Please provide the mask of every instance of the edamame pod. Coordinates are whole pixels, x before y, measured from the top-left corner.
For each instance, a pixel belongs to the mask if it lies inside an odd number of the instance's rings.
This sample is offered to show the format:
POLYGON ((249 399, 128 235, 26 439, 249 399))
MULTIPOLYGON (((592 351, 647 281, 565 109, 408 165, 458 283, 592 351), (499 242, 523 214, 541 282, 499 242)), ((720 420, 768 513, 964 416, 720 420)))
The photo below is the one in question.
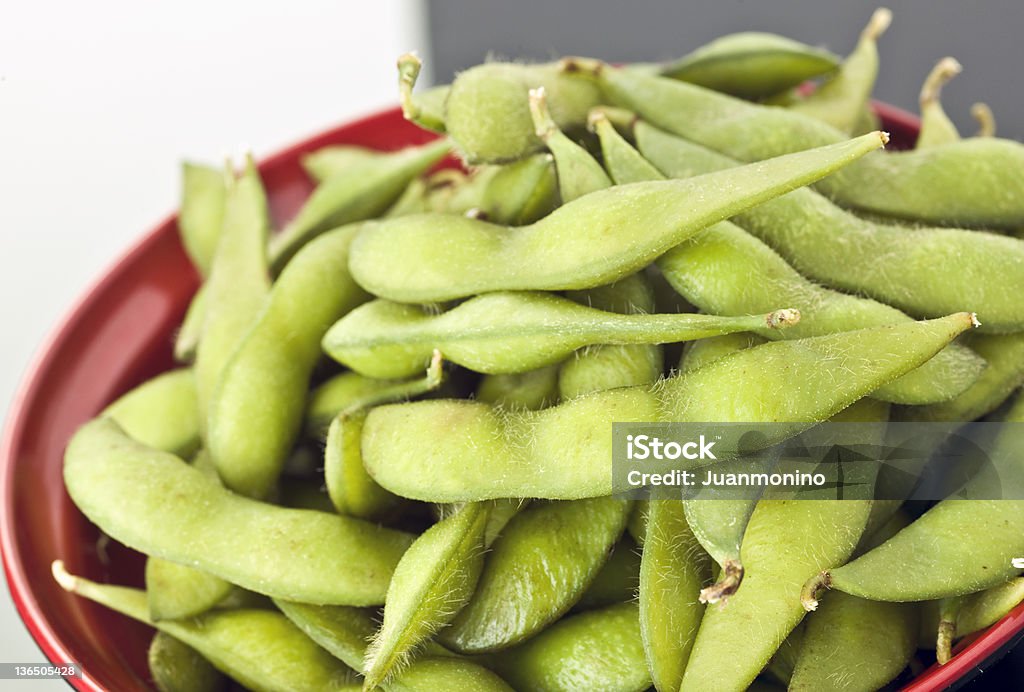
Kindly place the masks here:
POLYGON ((366 677, 365 688, 372 689, 394 675, 410 657, 417 647, 450 622, 473 595, 484 564, 484 531, 488 520, 489 506, 485 503, 472 503, 464 506, 455 513, 432 526, 412 544, 399 563, 389 586, 382 624, 366 652, 363 670, 366 677))
POLYGON ((741 32, 720 37, 685 56, 661 67, 660 71, 662 75, 739 97, 754 100, 773 95, 799 85, 808 80, 831 72, 839 65, 839 57, 828 51, 810 46, 775 34, 759 32, 741 32))
POLYGON ((874 389, 920 365, 973 324, 971 314, 961 313, 937 320, 867 329, 793 341, 772 342, 732 354, 694 372, 647 387, 631 387, 596 393, 538 412, 510 412, 473 401, 428 401, 378 407, 370 412, 364 428, 362 451, 368 473, 382 486, 402 496, 438 502, 467 501, 506 497, 569 499, 607 495, 613 491, 611 467, 611 422, 702 421, 807 421, 792 427, 793 434, 812 422, 825 420, 874 389), (779 377, 801 385, 779 388, 779 377), (457 436, 446 434, 455 425, 463 432, 457 436))
POLYGON ((529 108, 536 134, 554 157, 558 179, 559 192, 563 203, 567 203, 592 192, 610 187, 612 182, 601 166, 585 149, 565 135, 552 118, 547 106, 544 87, 529 90, 529 108))
POLYGON ((938 146, 960 140, 960 135, 955 125, 946 114, 941 104, 941 89, 945 84, 962 71, 961 63, 950 57, 945 57, 938 62, 927 77, 920 92, 919 103, 921 122, 915 148, 922 149, 938 146))
POLYGON ((100 584, 69 574, 59 560, 53 563, 54 579, 66 590, 96 602, 129 617, 157 628, 194 649, 219 670, 248 688, 270 691, 353 689, 345 686, 355 680, 352 671, 317 645, 279 613, 266 610, 214 610, 196 619, 175 621, 169 620, 152 622, 147 617, 145 592, 136 589, 100 584))
POLYGON ((764 500, 758 504, 747 528, 741 553, 746 572, 742 588, 731 597, 726 607, 706 608, 684 675, 681 689, 743 690, 752 682, 786 637, 800 622, 805 614, 799 604, 800 581, 829 565, 842 564, 853 551, 863 530, 870 508, 870 501, 798 500, 764 500))
POLYGON ((384 378, 405 377, 423 369, 436 348, 448 360, 481 373, 502 374, 524 372, 563 360, 575 350, 592 344, 635 344, 677 342, 740 331, 769 331, 799 322, 799 312, 780 308, 765 315, 722 318, 711 315, 683 314, 661 315, 625 315, 589 308, 562 297, 542 292, 497 292, 477 296, 440 315, 422 307, 378 300, 357 308, 335 324, 323 338, 323 350, 334 359, 362 375, 384 378))
POLYGON ((475 592, 466 607, 459 612, 449 628, 440 633, 440 642, 462 653, 479 653, 504 649, 538 633, 570 609, 582 596, 608 558, 610 549, 622 535, 632 504, 627 500, 605 497, 577 501, 534 504, 511 519, 498 539, 492 544, 475 592))
MULTIPOLYGON (((763 311, 773 301, 805 307, 810 316, 784 334, 761 332, 769 338, 797 338, 853 329, 911 321, 910 317, 891 307, 871 300, 830 291, 808 281, 765 244, 728 221, 714 225, 670 250, 658 260, 657 266, 670 285, 689 302, 712 314, 749 314, 763 311)), ((951 345, 921 367, 874 392, 873 397, 901 403, 924 404, 944 401, 960 394, 977 380, 985 362, 966 347, 951 345)), ((632 182, 663 177, 606 122, 597 124, 606 162, 617 182, 632 182)))
POLYGON ((206 292, 203 285, 200 285, 190 302, 180 327, 175 337, 174 346, 174 359, 181 363, 193 363, 202 333, 206 310, 206 292))
POLYGON ((220 236, 227 194, 223 170, 185 161, 182 166, 182 196, 178 219, 178 230, 185 249, 201 276, 208 277, 220 236))
MULTIPOLYGON (((562 399, 566 400, 589 393, 622 387, 651 384, 658 380, 663 370, 662 346, 655 344, 618 345, 597 344, 577 351, 561 365, 558 377, 558 388, 562 399)), ((567 293, 567 297, 583 305, 611 312, 641 315, 655 312, 653 288, 643 273, 638 273, 612 284, 584 291, 567 293)))
MULTIPOLYGON (((1003 139, 975 138, 928 149, 888 153, 859 162, 817 183, 817 189, 844 206, 880 214, 935 224, 1002 229, 1024 227, 1024 177, 1018 174, 1024 166, 1024 144, 1003 139)), ((650 123, 742 161, 753 161, 842 140, 843 134, 825 123, 787 109, 752 104, 690 84, 584 59, 565 59, 562 65, 574 74, 588 72, 613 104, 634 110, 650 123)))
POLYGON ((970 387, 950 400, 928 406, 909 407, 899 410, 898 420, 947 422, 975 420, 993 411, 1010 397, 1012 393, 1024 383, 1024 333, 1002 335, 984 334, 972 334, 964 338, 964 343, 983 358, 986 366, 978 378, 970 387))
POLYGON ((179 619, 193 617, 207 611, 225 598, 234 587, 231 583, 189 566, 150 556, 146 561, 145 578, 150 617, 155 621, 167 619, 179 619))
POLYGON ((641 637, 648 666, 655 686, 659 691, 679 689, 685 667, 705 608, 697 598, 701 588, 710 577, 710 563, 688 527, 683 503, 677 499, 654 499, 649 502, 644 545, 641 560, 638 598, 641 637))
POLYGON ((431 167, 449 153, 450 146, 447 140, 442 139, 392 152, 385 152, 370 156, 334 174, 319 185, 297 214, 282 231, 271 239, 270 257, 273 269, 279 272, 303 246, 318 235, 339 226, 379 216, 398 199, 411 180, 431 167))
POLYGON ((411 540, 410 535, 357 520, 313 511, 285 509, 240 497, 219 486, 215 481, 171 455, 145 447, 127 437, 113 421, 101 418, 84 425, 72 438, 65 457, 64 478, 70 496, 85 515, 111 537, 144 553, 190 565, 265 595, 317 603, 372 605, 382 604, 390 576, 411 540))
POLYGON ((491 62, 473 67, 460 73, 451 85, 445 105, 445 128, 467 164, 497 163, 515 160, 541 149, 542 143, 535 133, 528 105, 528 93, 531 88, 543 87, 549 95, 552 119, 562 128, 585 123, 587 112, 601 101, 600 90, 591 81, 564 74, 555 63, 529 65, 512 63, 491 62))
POLYGON ((204 320, 194 366, 201 429, 207 433, 210 404, 228 361, 255 320, 270 289, 270 280, 267 265, 266 245, 270 227, 266 196, 253 157, 248 155, 244 173, 236 181, 233 170, 227 170, 228 184, 223 226, 204 291, 204 320))
POLYGON ((105 409, 101 414, 114 419, 129 436, 147 446, 169 452, 183 458, 188 458, 197 451, 200 445, 199 418, 194 373, 189 369, 178 369, 156 376, 123 395, 105 409))
POLYGON ((517 374, 484 375, 476 392, 476 399, 481 402, 508 408, 523 408, 531 410, 538 410, 557 403, 559 396, 559 386, 560 366, 556 364, 517 374))
POLYGON ((508 164, 482 166, 475 169, 462 184, 455 183, 446 201, 434 210, 463 215, 504 225, 517 226, 533 223, 552 211, 558 205, 558 194, 556 173, 551 154, 538 153, 508 164))
MULTIPOLYGON (((1024 303, 1013 297, 1024 290, 1024 241, 977 231, 920 227, 912 232, 903 227, 882 225, 846 212, 812 190, 798 190, 738 214, 733 221, 780 253, 800 273, 833 288, 874 298, 918 317, 935 316, 969 308, 978 312, 983 331, 1004 332, 1024 331, 1024 303)), ((735 165, 734 161, 639 121, 634 129, 640 152, 667 175, 683 177, 735 165)))
MULTIPOLYGON (((794 690, 819 690, 824 685, 839 686, 849 683, 865 689, 878 689, 896 677, 908 664, 915 651, 915 634, 919 625, 919 609, 916 605, 866 600, 838 593, 831 596, 816 612, 805 620, 804 634, 789 687, 794 690)), ((855 554, 871 549, 884 542, 911 522, 904 513, 898 513, 877 531, 871 531, 871 517, 855 554)), ((872 507, 872 517, 877 504, 876 500, 872 507)))
POLYGON ((341 173, 352 167, 363 165, 376 157, 382 157, 388 155, 376 150, 364 147, 349 145, 334 145, 321 148, 309 154, 304 155, 301 160, 302 166, 308 176, 318 183, 322 183, 334 175, 341 173))
POLYGON ((219 671, 215 668, 192 648, 163 632, 157 631, 149 647, 147 659, 150 673, 159 692, 215 692, 224 688, 225 680, 219 671))
POLYGON ((310 375, 320 355, 320 341, 331 324, 366 299, 366 295, 352 280, 347 270, 350 243, 358 227, 343 227, 318 238, 297 255, 275 283, 263 309, 226 367, 210 409, 208 448, 223 482, 232 490, 253 497, 264 497, 275 484, 285 459, 300 429, 310 375))
MULTIPOLYGON (((962 500, 951 497, 940 502, 914 522, 883 544, 844 566, 823 573, 806 583, 802 597, 805 607, 812 611, 817 604, 817 594, 823 586, 864 598, 888 601, 921 601, 961 596, 999 585, 1019 575, 1021 569, 1012 561, 1024 553, 1024 533, 1019 529, 1024 522, 1024 500, 962 500)), ((1018 431, 1010 429, 1001 433, 994 444, 993 459, 1020 453, 1014 446, 1020 438, 1018 431)), ((1005 416, 1011 427, 1024 421, 1024 398, 1020 398, 1005 416)))
POLYGON ((600 608, 632 600, 636 597, 639 586, 641 557, 639 547, 628 536, 624 536, 611 550, 611 554, 588 588, 573 608, 573 612, 600 608))
POLYGON ((548 290, 581 289, 609 283, 646 266, 659 255, 709 225, 828 174, 884 144, 886 135, 877 132, 824 149, 812 150, 688 180, 659 181, 609 188, 568 203, 532 225, 512 229, 462 217, 420 214, 367 224, 353 243, 350 271, 362 287, 385 299, 421 303, 448 300, 487 291, 543 289, 548 290))
POLYGON ((329 379, 311 392, 306 407, 304 427, 308 436, 316 438, 324 437, 331 422, 340 414, 354 411, 387 402, 392 402, 414 397, 435 390, 443 384, 444 378, 443 364, 438 354, 431 362, 424 377, 405 380, 385 380, 370 378, 351 372, 344 372, 329 379))
POLYGON ((846 135, 852 134, 864 110, 868 106, 878 73, 878 61, 877 40, 886 31, 892 20, 892 12, 885 8, 879 8, 873 14, 868 24, 862 32, 855 50, 843 61, 836 73, 805 98, 790 106, 790 110, 825 122, 846 135))
POLYGON ((622 692, 641 692, 652 684, 646 665, 639 628, 638 606, 631 602, 582 613, 563 619, 523 644, 486 658, 488 664, 517 689, 574 692, 578 690, 616 690, 622 692))

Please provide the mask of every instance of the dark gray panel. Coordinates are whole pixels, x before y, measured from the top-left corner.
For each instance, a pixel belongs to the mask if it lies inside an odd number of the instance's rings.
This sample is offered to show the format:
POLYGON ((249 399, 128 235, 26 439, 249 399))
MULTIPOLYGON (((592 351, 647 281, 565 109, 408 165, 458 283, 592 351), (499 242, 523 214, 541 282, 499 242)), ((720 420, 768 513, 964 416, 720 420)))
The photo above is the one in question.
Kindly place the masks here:
MULTIPOLYGON (((877 2, 822 2, 818 0, 698 0, 687 2, 597 0, 428 0, 433 72, 437 81, 449 81, 455 72, 477 63, 492 53, 500 57, 540 60, 567 54, 590 55, 617 61, 661 59, 681 55, 722 34, 744 30, 759 30, 775 32, 847 54, 877 2)), ((1024 48, 1020 36, 1024 29, 1024 3, 1019 0, 949 1, 909 0, 889 3, 896 18, 881 42, 882 70, 876 92, 878 98, 914 111, 921 81, 938 58, 951 54, 963 63, 965 72, 946 87, 943 98, 949 114, 966 134, 976 129, 968 111, 973 101, 986 100, 995 111, 1001 135, 1024 139, 1024 48)))

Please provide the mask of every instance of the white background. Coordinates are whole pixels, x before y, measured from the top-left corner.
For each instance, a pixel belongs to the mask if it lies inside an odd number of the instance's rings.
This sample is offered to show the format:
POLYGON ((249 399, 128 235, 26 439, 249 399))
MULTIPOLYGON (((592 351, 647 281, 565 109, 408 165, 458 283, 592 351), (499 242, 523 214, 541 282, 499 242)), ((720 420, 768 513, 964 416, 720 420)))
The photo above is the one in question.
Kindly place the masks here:
MULTIPOLYGON (((0 399, 2 417, 37 347, 79 295, 121 252, 177 205, 179 162, 184 157, 214 162, 248 144, 259 157, 325 127, 396 102, 395 57, 411 48, 426 49, 421 4, 415 0, 247 2, 102 0, 8 3, 0 14, 0 399)), ((17 617, 4 586, 0 602, 0 661, 41 662, 43 658, 17 617)), ((32 690, 67 689, 60 682, 23 682, 16 687, 32 690)))

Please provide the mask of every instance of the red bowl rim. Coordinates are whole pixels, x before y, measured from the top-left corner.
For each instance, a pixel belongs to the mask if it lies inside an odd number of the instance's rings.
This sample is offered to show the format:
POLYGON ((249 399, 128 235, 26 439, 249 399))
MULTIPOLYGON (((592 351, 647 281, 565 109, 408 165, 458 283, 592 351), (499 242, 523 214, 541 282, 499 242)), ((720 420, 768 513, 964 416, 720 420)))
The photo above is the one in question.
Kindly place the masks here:
MULTIPOLYGON (((10 495, 13 491, 14 455, 23 438, 29 402, 38 396, 43 377, 56 355, 96 300, 125 268, 154 244, 167 226, 176 222, 177 214, 170 214, 144 235, 119 257, 91 284, 57 324, 31 361, 11 402, 0 445, 0 461, 4 466, 0 475, 0 518, 0 552, 9 590, 20 617, 48 660, 54 663, 70 663, 69 650, 49 627, 34 595, 20 556, 15 549, 13 503, 10 495)), ((956 647, 957 655, 944 666, 933 666, 901 688, 906 692, 922 692, 944 689, 958 682, 962 682, 996 656, 1016 637, 1024 636, 1024 603, 978 636, 968 638, 956 647)), ((260 162, 260 170, 331 140, 334 133, 341 128, 365 125, 376 119, 396 116, 401 110, 396 107, 375 112, 287 146, 260 162)), ((916 133, 920 123, 916 115, 888 104, 875 103, 875 109, 884 122, 905 132, 916 133)), ((83 672, 83 677, 68 680, 76 689, 99 692, 103 689, 83 672)))

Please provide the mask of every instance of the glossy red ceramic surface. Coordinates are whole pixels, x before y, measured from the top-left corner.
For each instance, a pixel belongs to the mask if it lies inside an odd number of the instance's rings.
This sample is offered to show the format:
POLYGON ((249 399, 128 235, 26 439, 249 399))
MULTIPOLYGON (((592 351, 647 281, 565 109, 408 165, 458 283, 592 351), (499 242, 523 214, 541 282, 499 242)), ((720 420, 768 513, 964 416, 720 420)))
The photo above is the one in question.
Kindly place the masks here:
MULTIPOLYGON (((150 688, 144 659, 150 636, 146 628, 59 589, 50 576, 51 561, 62 558, 71 572, 106 582, 141 585, 142 558, 123 547, 101 543, 98 532, 75 508, 64 490, 61 475, 63 449, 74 430, 126 389, 171 366, 172 337, 198 281, 179 242, 174 216, 150 231, 87 292, 40 351, 10 409, 0 453, 2 477, 2 520, 0 540, 9 587, 22 618, 50 662, 79 662, 86 674, 70 682, 79 690, 131 690, 150 688)), ((347 143, 391 150, 429 140, 433 136, 405 122, 396 108, 320 134, 265 160, 260 167, 274 218, 279 225, 292 215, 312 189, 300 166, 300 156, 325 145, 347 143)), ((906 688, 918 692, 943 689, 1003 649, 1024 627, 1023 606, 988 631, 961 646, 955 659, 943 668, 931 668, 906 688)), ((884 106, 879 109, 896 145, 912 143, 917 127, 915 116, 884 106)))

